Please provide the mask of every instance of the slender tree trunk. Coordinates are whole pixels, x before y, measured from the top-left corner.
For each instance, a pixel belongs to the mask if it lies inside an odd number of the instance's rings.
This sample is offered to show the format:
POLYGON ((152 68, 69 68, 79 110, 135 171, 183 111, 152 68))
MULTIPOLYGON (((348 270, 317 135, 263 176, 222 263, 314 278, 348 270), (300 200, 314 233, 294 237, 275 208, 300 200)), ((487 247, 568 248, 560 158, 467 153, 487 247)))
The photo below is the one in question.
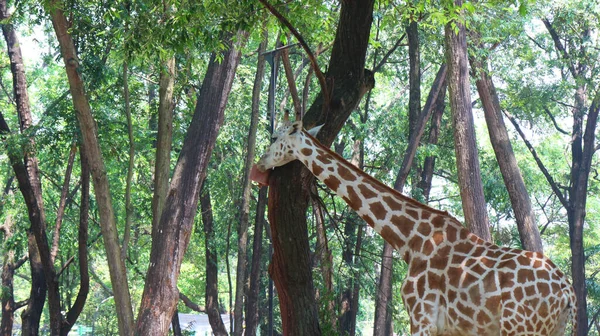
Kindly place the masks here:
POLYGON ((333 260, 331 250, 330 250, 325 228, 325 221, 324 210, 318 198, 318 192, 316 187, 313 183, 311 195, 311 204, 315 221, 315 226, 317 245, 315 249, 315 258, 319 260, 319 265, 322 273, 323 281, 325 285, 325 300, 319 300, 327 306, 328 319, 332 326, 336 324, 335 305, 335 301, 333 298, 333 260))
POLYGON ((82 143, 80 152, 81 176, 81 196, 78 235, 78 245, 79 275, 80 279, 79 290, 75 301, 67 313, 66 320, 61 329, 61 336, 67 336, 72 327, 74 326, 85 305, 89 291, 89 276, 88 255, 87 248, 88 242, 89 200, 90 170, 86 152, 82 143))
POLYGON ((127 60, 125 60, 123 64, 123 92, 128 134, 129 150, 128 167, 126 179, 125 198, 125 224, 123 236, 123 241, 121 251, 121 258, 125 261, 127 257, 127 253, 128 249, 134 212, 133 206, 131 202, 131 191, 133 175, 135 155, 135 144, 133 134, 133 127, 131 113, 131 109, 129 89, 128 79, 129 75, 129 70, 127 60))
POLYGON ((262 245, 263 239, 263 234, 265 223, 265 213, 267 201, 267 187, 260 187, 256 211, 253 246, 253 250, 248 295, 246 309, 246 323, 245 336, 255 336, 259 320, 259 302, 260 276, 262 275, 261 262, 263 251, 262 245))
MULTIPOLYGON (((452 123, 454 131, 454 139, 457 164, 458 178, 463 210, 466 224, 469 230, 486 241, 491 241, 488 216, 483 191, 471 103, 465 27, 460 21, 454 21, 447 24, 445 30, 446 58, 448 66, 448 85, 450 96, 450 103, 452 114, 452 123), (454 30, 453 26, 458 27, 458 33, 454 30)), ((463 0, 455 0, 453 5, 461 7, 463 0)))
MULTIPOLYGON (((314 290, 310 264, 310 251, 308 240, 306 218, 306 210, 308 206, 308 189, 312 180, 308 172, 298 161, 274 170, 270 175, 269 206, 269 218, 271 225, 274 252, 269 271, 277 288, 280 304, 283 332, 286 336, 295 335, 321 335, 318 319, 318 310, 314 301, 314 290)), ((362 97, 374 84, 373 73, 364 71, 366 51, 372 19, 373 0, 359 2, 349 1, 341 1, 340 17, 327 74, 330 83, 334 83, 330 101, 324 102, 322 91, 304 117, 305 126, 309 128, 318 124, 324 124, 318 137, 323 144, 330 145, 362 97), (329 107, 324 113, 323 106, 329 107)))
POLYGON ((182 332, 181 328, 178 314, 178 310, 176 309, 173 315, 171 325, 172 325, 173 335, 174 336, 182 336, 182 332))
POLYGON ((219 306, 218 293, 218 260, 216 250, 216 245, 214 231, 214 226, 210 193, 207 183, 204 183, 201 193, 200 200, 202 220, 204 226, 205 240, 206 264, 206 277, 205 300, 206 310, 212 330, 213 334, 217 336, 224 336, 228 335, 226 328, 221 318, 219 306))
POLYGON ((110 194, 106 170, 98 140, 96 127, 85 92, 84 84, 80 75, 79 62, 73 41, 68 31, 69 25, 62 10, 63 2, 56 0, 47 5, 64 61, 75 111, 80 127, 93 181, 100 218, 101 229, 106 251, 112 287, 115 294, 116 313, 119 327, 120 336, 129 336, 133 334, 133 315, 125 265, 121 255, 121 250, 116 227, 116 220, 110 194))
MULTIPOLYGON (((223 121, 223 115, 235 72, 240 59, 240 45, 231 46, 232 35, 224 40, 230 47, 217 61, 217 54, 212 54, 198 97, 195 112, 185 138, 178 162, 175 168, 163 210, 157 229, 162 238, 153 240, 148 271, 136 328, 136 335, 164 335, 167 331, 179 297, 177 284, 181 263, 188 245, 197 206, 201 184, 204 179, 209 159, 213 149, 219 129, 223 121)), ((248 33, 240 32, 236 39, 241 44, 245 42, 248 33)))
POLYGON ((588 331, 587 318, 587 292, 585 270, 585 263, 586 259, 583 241, 583 237, 586 213, 586 205, 589 177, 593 156, 596 150, 595 145, 595 135, 600 107, 600 92, 597 92, 588 111, 585 127, 583 123, 585 112, 585 91, 584 87, 578 87, 576 95, 576 102, 573 114, 574 118, 572 149, 572 155, 571 178, 569 192, 569 206, 567 211, 570 231, 570 243, 572 255, 572 263, 571 268, 573 283, 577 297, 578 319, 577 335, 587 335, 588 331))
POLYGON ((12 215, 8 214, 2 227, 2 231, 4 232, 4 241, 2 250, 4 253, 3 263, 1 279, 2 292, 1 301, 2 306, 1 308, 2 314, 0 324, 0 335, 5 336, 11 336, 14 323, 14 313, 16 309, 16 304, 14 298, 14 275, 16 267, 15 262, 15 250, 7 244, 15 233, 13 228, 14 222, 12 215))
MULTIPOLYGON (((413 165, 413 160, 419 140, 421 132, 416 129, 419 127, 423 130, 428 118, 423 118, 421 122, 422 126, 417 125, 421 111, 421 93, 420 50, 418 30, 418 26, 416 21, 411 21, 406 28, 408 40, 409 60, 409 101, 408 105, 409 135, 412 151, 406 151, 405 160, 410 160, 410 164, 405 165, 399 174, 394 187, 398 191, 402 192, 405 182, 413 165)), ((392 321, 390 307, 390 302, 392 295, 393 253, 393 247, 385 241, 382 256, 380 276, 378 286, 378 294, 376 298, 374 334, 376 336, 390 335, 392 332, 392 321)))
POLYGON ((543 252, 542 240, 536 222, 529 195, 518 166, 502 114, 499 100, 491 77, 488 73, 486 63, 479 60, 472 60, 472 64, 476 78, 476 84, 483 108, 492 146, 510 198, 522 244, 527 251, 543 252))
POLYGON ((247 149, 244 168, 241 207, 238 231, 238 243, 235 294, 234 323, 233 335, 240 336, 243 334, 243 313, 245 292, 247 288, 243 281, 247 278, 248 227, 250 208, 252 182, 249 177, 250 170, 254 161, 256 142, 256 135, 258 126, 260 107, 260 96, 265 70, 265 58, 263 54, 265 52, 268 41, 267 29, 264 29, 263 38, 257 51, 258 57, 256 72, 253 88, 252 97, 251 122, 247 139, 247 149))
POLYGON ((55 260, 59 249, 60 231, 62 225, 62 221, 66 205, 67 197, 69 190, 69 185, 76 152, 77 152, 77 148, 76 143, 72 143, 71 147, 68 160, 63 184, 60 197, 59 204, 57 211, 52 247, 51 252, 51 259, 53 264, 55 260))
POLYGON ((31 281, 31 286, 28 304, 21 315, 22 323, 22 334, 35 336, 39 335, 40 323, 47 292, 47 286, 42 264, 34 234, 29 229, 27 233, 31 281))
MULTIPOLYGON (((35 237, 32 242, 37 246, 37 250, 44 276, 36 281, 45 280, 48 293, 48 306, 50 318, 50 329, 52 333, 59 333, 62 318, 61 314, 59 289, 51 257, 50 247, 46 233, 46 220, 42 197, 42 191, 37 158, 35 156, 35 138, 31 135, 23 150, 23 158, 9 152, 9 159, 19 183, 19 187, 27 206, 29 219, 31 223, 31 231, 35 237)), ((14 27, 10 24, 2 24, 2 30, 7 45, 13 79, 13 89, 20 125, 21 134, 26 134, 32 122, 32 118, 27 89, 27 85, 22 55, 19 42, 14 27)), ((33 303, 32 307, 37 307, 29 313, 37 314, 43 303, 43 295, 32 295, 30 300, 42 299, 42 301, 33 303)), ((0 18, 4 20, 9 18, 5 1, 1 1, 0 6, 0 18)), ((0 133, 11 133, 3 118, 0 128, 0 133)), ((31 317, 34 321, 33 327, 39 322, 39 316, 25 315, 31 317)), ((37 271, 32 268, 32 280, 37 271)), ((32 265, 38 261, 31 260, 32 265)), ((42 276, 39 272, 35 276, 42 276)))
MULTIPOLYGON (((440 93, 437 98, 432 109, 434 110, 431 119, 428 143, 435 145, 438 141, 442 118, 445 107, 445 99, 447 87, 445 80, 440 90, 440 93)), ((430 202, 429 201, 436 156, 429 156, 424 159, 423 168, 421 172, 421 179, 418 186, 422 191, 423 197, 426 202, 430 202)))
POLYGON ((175 57, 171 57, 161 65, 159 79, 158 127, 156 145, 156 156, 154 178, 154 191, 152 203, 152 209, 153 213, 152 222, 152 236, 156 238, 157 232, 157 227, 167 195, 169 185, 170 169, 170 161, 172 138, 172 125, 174 104, 173 101, 173 92, 176 68, 175 57))

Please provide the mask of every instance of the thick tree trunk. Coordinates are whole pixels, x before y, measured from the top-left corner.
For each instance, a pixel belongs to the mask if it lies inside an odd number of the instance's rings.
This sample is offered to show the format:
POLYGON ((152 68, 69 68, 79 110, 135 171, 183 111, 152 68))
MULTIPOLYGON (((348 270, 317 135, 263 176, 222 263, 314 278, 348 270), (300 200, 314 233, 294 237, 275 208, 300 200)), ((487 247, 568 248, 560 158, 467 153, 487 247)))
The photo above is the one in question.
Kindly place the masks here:
POLYGON ((202 220, 204 229, 205 237, 206 271, 205 306, 213 334, 217 336, 224 336, 228 335, 226 328, 221 318, 219 306, 218 293, 218 260, 216 250, 216 245, 214 231, 214 226, 210 193, 207 183, 204 183, 201 193, 200 200, 202 220))
MULTIPOLYGON (((321 335, 318 321, 318 310, 314 298, 314 291, 310 263, 306 218, 306 211, 308 204, 308 188, 312 180, 309 173, 298 161, 274 170, 270 177, 269 204, 269 217, 272 232, 274 253, 269 270, 279 294, 283 332, 286 336, 321 335)), ((372 19, 373 0, 356 2, 352 1, 342 1, 339 22, 333 47, 327 74, 329 81, 333 86, 331 101, 325 103, 321 92, 304 117, 306 128, 319 124, 325 124, 318 136, 322 143, 330 145, 361 98, 374 84, 373 74, 364 70, 366 52, 372 19), (323 111, 323 104, 329 108, 323 111)))
MULTIPOLYGON (((460 22, 454 21, 447 24, 445 30, 446 58, 448 66, 448 84, 453 127, 459 186, 465 222, 469 230, 486 241, 491 241, 488 216, 483 191, 471 103, 465 26, 460 22), (454 30, 453 26, 458 27, 458 33, 454 30)), ((455 0, 453 5, 462 6, 463 0, 455 0)))
POLYGON ((486 64, 482 61, 473 60, 472 64, 476 78, 476 84, 482 104, 491 142, 510 198, 523 248, 530 251, 543 252, 543 246, 539 230, 536 224, 535 215, 532 208, 530 198, 518 166, 502 114, 499 100, 491 77, 488 73, 486 64))
MULTIPOLYGON (((157 229, 161 236, 160 239, 153 239, 149 266, 136 327, 136 335, 164 335, 167 331, 179 297, 177 286, 181 263, 187 248, 198 203, 199 193, 219 129, 223 121, 224 111, 240 56, 239 46, 231 46, 218 61, 216 53, 211 56, 206 75, 199 93, 193 118, 187 132, 177 165, 173 174, 164 208, 157 229)), ((247 33, 240 32, 236 40, 242 43, 246 40, 247 33)), ((231 45, 232 35, 224 41, 231 45)))
POLYGON ((265 29, 263 34, 263 38, 257 51, 258 58, 252 96, 251 121, 247 139, 247 151, 245 161, 242 191, 241 209, 239 218, 237 262, 236 273, 234 320, 234 326, 233 335, 241 336, 243 332, 243 313, 245 292, 247 288, 244 281, 247 277, 248 224, 249 220, 252 181, 249 178, 250 170, 254 161, 256 142, 256 136, 258 127, 260 107, 260 96, 265 70, 265 58, 263 54, 265 52, 268 40, 267 30, 265 29))
POLYGON ((96 127, 85 92, 84 84, 79 72, 79 61, 72 38, 68 31, 69 25, 62 10, 63 6, 62 1, 52 1, 47 7, 52 19, 53 26, 58 40, 64 61, 71 94, 77 118, 79 122, 82 136, 82 140, 86 149, 98 207, 102 234, 106 251, 112 287, 115 294, 116 313, 119 327, 120 336, 129 336, 133 334, 133 315, 125 265, 121 255, 121 251, 114 212, 110 195, 107 174, 98 140, 96 127))
POLYGON ((253 250, 249 282, 249 286, 246 310, 246 323, 245 336, 255 336, 259 320, 259 300, 260 278, 262 274, 261 264, 261 260, 263 252, 262 241, 263 243, 263 234, 265 223, 265 213, 267 201, 267 187, 260 187, 256 211, 253 246, 253 250))

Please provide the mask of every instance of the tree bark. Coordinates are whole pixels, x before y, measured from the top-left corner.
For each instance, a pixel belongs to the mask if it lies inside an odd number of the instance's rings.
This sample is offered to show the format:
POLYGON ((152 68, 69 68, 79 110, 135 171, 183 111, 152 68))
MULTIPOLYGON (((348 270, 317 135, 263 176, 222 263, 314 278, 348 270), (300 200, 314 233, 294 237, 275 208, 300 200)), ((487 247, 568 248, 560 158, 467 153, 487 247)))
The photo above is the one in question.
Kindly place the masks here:
MULTIPOLYGON (((409 144, 407 152, 404 157, 403 167, 399 172, 394 187, 397 191, 401 192, 411 169, 413 165, 413 160, 419 141, 420 135, 425 126, 427 119, 423 118, 421 122, 420 133, 417 129, 421 112, 421 94, 420 49, 418 31, 418 26, 416 21, 411 21, 406 28, 408 40, 409 62, 409 98, 408 109, 409 131, 409 144)), ((378 294, 376 297, 374 331, 374 336, 383 336, 392 334, 392 321, 390 307, 390 302, 392 295, 393 253, 393 247, 385 241, 382 253, 381 269, 378 286, 378 294)), ((445 75, 445 66, 443 66, 444 72, 445 75)))
MULTIPOLYGON (((472 110, 469 79, 466 36, 464 25, 458 21, 454 21, 447 24, 445 29, 446 58, 448 66, 448 85, 450 97, 450 103, 452 114, 452 119, 459 186, 465 221, 469 230, 486 241, 491 241, 491 237, 485 199, 483 192, 472 110), (454 31, 453 25, 458 28, 458 32, 454 31)), ((458 7, 463 5, 463 0, 455 0, 454 5, 458 7)))
POLYGON ((574 119, 572 149, 572 159, 569 194, 569 206, 567 211, 570 235, 570 244, 572 255, 572 263, 571 268, 573 283, 577 297, 578 321, 577 335, 587 335, 588 331, 587 307, 586 303, 587 293, 585 269, 585 263, 586 259, 583 241, 583 237, 586 213, 586 205, 589 177, 593 156, 596 150, 595 145, 595 135, 600 107, 600 92, 597 92, 589 109, 584 128, 583 123, 585 112, 584 106, 585 98, 585 90, 580 85, 576 94, 576 105, 573 113, 574 119))
POLYGON ((31 284, 30 293, 27 306, 21 315, 22 325, 22 334, 35 336, 40 335, 40 323, 47 292, 47 286, 44 272, 40 256, 35 238, 32 231, 28 230, 27 234, 28 242, 28 248, 31 279, 31 284))
MULTIPOLYGON (((269 218, 271 225, 274 252, 269 271, 278 291, 281 313, 283 331, 284 335, 321 335, 318 319, 318 310, 314 298, 314 290, 311 272, 306 219, 306 210, 308 206, 308 189, 312 179, 310 174, 298 161, 274 170, 270 175, 269 206, 269 218)), ((361 98, 374 84, 373 73, 364 70, 366 52, 372 19, 373 0, 356 2, 352 1, 341 1, 340 17, 327 74, 329 82, 333 84, 330 101, 324 101, 322 91, 304 117, 305 127, 309 129, 316 124, 325 124, 317 136, 324 145, 330 145, 361 98)))
POLYGON ((58 253, 59 248, 60 234, 60 230, 62 225, 62 221, 66 205, 67 197, 69 190, 69 184, 75 157, 77 150, 76 143, 73 143, 70 150, 69 157, 67 164, 65 175, 58 207, 57 212, 51 254, 51 259, 53 264, 58 253))
POLYGON ((193 118, 187 132, 179 158, 172 178, 162 214, 156 231, 161 235, 161 239, 153 239, 150 261, 136 327, 136 335, 164 335, 167 331, 179 297, 177 286, 181 263, 188 244, 198 202, 200 188, 206 174, 207 165, 214 146, 219 129, 223 122, 224 111, 240 56, 240 45, 245 42, 248 33, 240 32, 236 40, 241 44, 232 46, 233 36, 228 36, 224 41, 231 46, 218 60, 216 53, 211 56, 206 75, 199 93, 193 118))
POLYGON ((259 191, 258 200, 256 208, 255 226, 254 231, 253 246, 253 250, 248 295, 246 309, 246 324, 245 335, 250 336, 255 336, 259 320, 259 300, 260 278, 262 273, 261 264, 261 260, 263 252, 262 244, 263 240, 263 234, 265 223, 265 213, 267 201, 267 187, 261 187, 259 191))
POLYGON ((89 291, 89 274, 87 245, 88 243, 88 233, 89 211, 90 204, 89 199, 90 170, 86 151, 81 143, 80 153, 81 175, 81 196, 78 235, 78 248, 79 270, 80 281, 79 290, 75 301, 67 313, 66 319, 61 328, 61 336, 67 336, 72 327, 74 326, 85 305, 89 291))
POLYGON ((14 274, 16 269, 15 260, 15 252, 14 248, 10 247, 6 244, 12 237, 14 233, 13 227, 14 223, 12 216, 8 214, 3 225, 4 238, 3 249, 4 257, 1 278, 2 293, 1 300, 2 307, 1 308, 2 314, 0 324, 0 335, 5 336, 11 336, 14 323, 14 313, 16 309, 16 304, 14 298, 14 274))
POLYGON ((224 336, 228 335, 226 328, 221 318, 219 306, 218 293, 218 260, 216 251, 216 247, 214 231, 214 226, 210 193, 207 183, 204 183, 201 193, 200 200, 202 220, 204 229, 205 237, 206 269, 205 307, 214 336, 224 336))
POLYGON ((53 25, 60 47, 65 66, 74 107, 81 131, 83 144, 86 150, 95 192, 100 218, 100 224, 105 247, 113 291, 119 328, 120 336, 129 336, 133 334, 133 315, 125 265, 121 255, 121 251, 116 224, 116 220, 110 194, 107 174, 99 144, 96 127, 85 92, 84 84, 79 72, 79 61, 72 38, 68 31, 69 25, 62 9, 63 3, 57 0, 50 3, 47 8, 51 16, 53 25))
POLYGON ((129 69, 127 61, 126 59, 123 64, 123 92, 125 112, 128 134, 128 145, 129 149, 128 166, 126 178, 125 197, 125 222, 121 252, 121 258, 125 261, 127 257, 127 253, 128 249, 134 212, 133 206, 131 202, 131 191, 135 158, 135 145, 133 133, 133 127, 131 113, 131 109, 129 89, 129 69))
POLYGON ((257 50, 258 57, 255 77, 252 94, 251 119, 247 140, 247 150, 245 159, 242 189, 241 211, 240 212, 238 232, 238 243, 235 294, 234 323, 233 335, 240 336, 243 334, 243 317, 244 299, 246 295, 246 286, 243 281, 246 279, 247 269, 248 231, 250 207, 252 182, 249 177, 250 171, 254 160, 256 143, 256 136, 258 127, 260 107, 260 96, 265 70, 265 59, 264 55, 268 41, 267 29, 264 29, 263 38, 257 50))
POLYGON ((159 95, 158 118, 158 125, 156 145, 156 156, 154 176, 154 191, 152 203, 152 210, 153 214, 152 221, 152 236, 156 238, 157 232, 157 226, 160 219, 169 187, 170 167, 170 161, 172 138, 172 125, 174 105, 173 100, 173 91, 175 78, 176 66, 175 57, 172 57, 161 64, 159 78, 159 95))
MULTIPOLYGON (((58 285, 51 257, 50 247, 46 233, 46 220, 43 203, 41 183, 39 175, 38 161, 35 155, 35 140, 33 136, 29 136, 21 157, 9 151, 8 156, 18 181, 20 190, 25 201, 28 211, 28 215, 31 225, 30 231, 35 236, 29 238, 29 247, 38 251, 30 251, 34 258, 30 259, 32 267, 32 285, 38 286, 40 282, 45 281, 46 285, 42 287, 32 288, 32 293, 30 301, 32 310, 27 312, 26 317, 32 318, 31 327, 35 328, 39 327, 39 321, 46 289, 48 293, 48 306, 50 318, 50 331, 56 334, 60 332, 61 319, 60 298, 58 285), (44 293, 33 293, 34 290, 44 290, 44 293), (41 266, 43 272, 36 268, 41 266), (31 302, 31 301, 42 300, 39 302, 31 302)), ((22 134, 26 134, 32 122, 31 108, 29 102, 25 72, 19 41, 13 26, 8 23, 1 26, 7 45, 13 79, 13 91, 22 134)), ((0 1, 0 19, 7 20, 9 16, 5 1, 0 1)), ((0 127, 0 133, 10 133, 8 126, 3 118, 0 127)))
POLYGON ((503 117, 498 96, 496 92, 492 78, 488 73, 486 63, 481 60, 473 60, 472 64, 476 78, 476 85, 482 104, 492 146, 510 198, 523 248, 530 251, 543 253, 543 246, 539 230, 536 224, 535 215, 533 211, 530 198, 517 163, 503 117))
MULTIPOLYGON (((446 81, 443 82, 441 90, 432 108, 433 110, 433 114, 431 118, 429 135, 427 143, 435 145, 438 141, 442 118, 445 107, 445 99, 447 87, 446 81)), ((422 190, 423 198, 428 204, 429 201, 432 181, 436 158, 435 156, 429 156, 424 159, 423 168, 421 172, 421 178, 419 183, 417 186, 422 190)))

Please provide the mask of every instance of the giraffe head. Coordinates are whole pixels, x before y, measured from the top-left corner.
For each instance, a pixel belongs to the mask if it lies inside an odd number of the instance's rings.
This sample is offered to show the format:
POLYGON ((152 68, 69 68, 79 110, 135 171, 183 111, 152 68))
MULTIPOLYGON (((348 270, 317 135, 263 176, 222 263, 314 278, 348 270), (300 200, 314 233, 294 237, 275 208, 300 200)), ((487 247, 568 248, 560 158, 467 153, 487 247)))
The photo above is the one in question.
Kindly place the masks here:
MULTIPOLYGON (((272 138, 273 141, 267 152, 263 154, 257 164, 257 169, 263 172, 271 168, 282 166, 296 159, 297 157, 295 151, 302 142, 303 137, 304 137, 302 125, 302 121, 296 121, 292 123, 288 120, 284 120, 282 125, 273 133, 272 138)), ((313 136, 320 130, 321 126, 313 128, 307 132, 313 136)))

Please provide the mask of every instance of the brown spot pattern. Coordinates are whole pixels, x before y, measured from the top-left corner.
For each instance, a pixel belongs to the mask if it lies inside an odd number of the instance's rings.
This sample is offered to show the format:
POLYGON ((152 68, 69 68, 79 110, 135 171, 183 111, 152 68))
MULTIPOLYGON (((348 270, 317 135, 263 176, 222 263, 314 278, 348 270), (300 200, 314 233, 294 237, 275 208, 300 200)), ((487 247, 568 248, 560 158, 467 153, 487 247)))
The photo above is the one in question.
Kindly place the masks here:
POLYGON ((343 166, 344 165, 339 165, 338 168, 338 172, 340 176, 343 180, 353 182, 351 181, 355 181, 357 178, 355 174, 350 170, 343 166))
POLYGON ((389 227, 388 226, 384 226, 381 231, 381 236, 389 243, 394 247, 397 249, 401 248, 404 244, 403 245, 403 240, 389 227))
POLYGON ((384 196, 383 195, 383 200, 389 207, 392 211, 398 211, 402 210, 402 205, 392 197, 388 195, 384 196))
POLYGON ((377 193, 376 193, 369 188, 368 186, 361 184, 358 187, 358 188, 362 195, 365 199, 369 199, 377 197, 377 193))
POLYGON ((339 179, 334 176, 330 176, 325 179, 324 178, 324 183, 331 189, 334 191, 337 191, 341 183, 341 182, 339 179))

